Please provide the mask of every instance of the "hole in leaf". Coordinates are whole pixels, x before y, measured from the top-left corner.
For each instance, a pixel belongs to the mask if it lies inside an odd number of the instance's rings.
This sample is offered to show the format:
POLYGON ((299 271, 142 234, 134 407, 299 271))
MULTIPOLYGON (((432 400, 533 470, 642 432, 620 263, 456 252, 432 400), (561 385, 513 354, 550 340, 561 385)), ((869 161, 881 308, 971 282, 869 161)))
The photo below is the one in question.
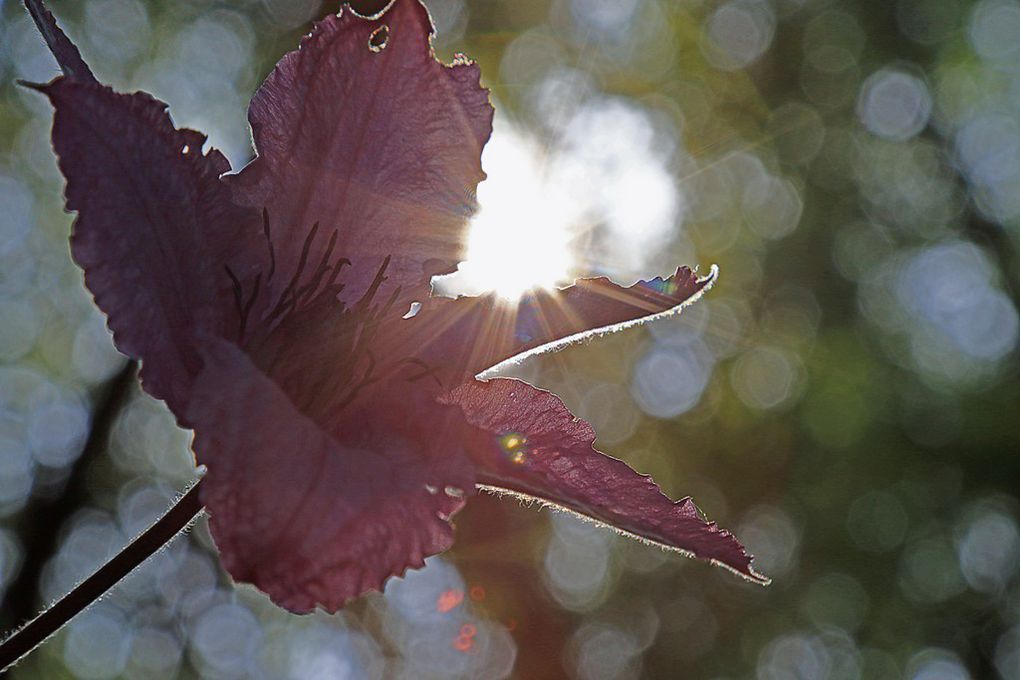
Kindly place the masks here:
POLYGON ((417 315, 423 305, 419 302, 412 302, 408 311, 402 318, 404 319, 408 319, 412 318, 417 315))
POLYGON ((389 36, 389 31, 388 26, 384 24, 376 28, 369 37, 368 42, 369 49, 376 53, 380 52, 386 47, 389 36))

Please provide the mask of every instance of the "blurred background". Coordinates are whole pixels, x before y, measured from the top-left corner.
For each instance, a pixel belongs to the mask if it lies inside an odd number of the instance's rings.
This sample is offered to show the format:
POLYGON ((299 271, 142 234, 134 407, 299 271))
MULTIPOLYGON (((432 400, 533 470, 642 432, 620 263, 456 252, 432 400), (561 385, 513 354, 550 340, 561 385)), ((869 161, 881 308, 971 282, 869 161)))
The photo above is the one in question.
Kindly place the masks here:
MULTIPOLYGON (((846 680, 1020 680, 1020 387, 1017 350, 1020 223, 1020 2, 937 0, 431 0, 439 53, 448 60, 459 50, 478 60, 498 111, 467 273, 531 270, 542 282, 594 271, 627 283, 683 265, 721 266, 719 284, 683 315, 515 367, 515 373, 555 392, 598 429, 600 447, 654 477, 672 497, 692 495, 708 516, 736 533, 774 584, 762 590, 723 570, 668 554, 561 515, 481 496, 457 517, 457 548, 334 616, 291 616, 225 576, 203 525, 162 551, 33 655, 12 678, 490 678, 846 680)), ((50 109, 42 97, 13 85, 15 77, 45 82, 58 72, 18 1, 0 0, 0 625, 8 629, 69 589, 153 520, 194 476, 188 433, 175 428, 166 407, 138 392, 69 258, 61 179, 49 144, 50 109)), ((336 4, 309 0, 52 0, 53 9, 101 79, 123 90, 144 89, 169 102, 176 123, 204 130, 238 168, 251 156, 245 104, 275 61, 336 4)), ((512 294, 516 278, 480 281, 512 294)))

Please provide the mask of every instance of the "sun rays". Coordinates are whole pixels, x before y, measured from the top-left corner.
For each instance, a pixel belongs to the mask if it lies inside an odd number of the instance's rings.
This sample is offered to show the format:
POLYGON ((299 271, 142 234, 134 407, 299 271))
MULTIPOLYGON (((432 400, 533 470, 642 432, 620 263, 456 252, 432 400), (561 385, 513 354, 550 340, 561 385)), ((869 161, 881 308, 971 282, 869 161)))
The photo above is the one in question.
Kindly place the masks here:
POLYGON ((445 294, 477 295, 494 291, 505 301, 515 301, 534 288, 550 289, 559 284, 569 283, 577 268, 576 259, 571 243, 579 228, 577 215, 567 199, 546 176, 544 155, 534 142, 509 125, 497 123, 495 133, 483 152, 483 165, 489 177, 478 188, 479 211, 472 220, 467 242, 467 256, 456 273, 444 278, 439 284, 445 294))

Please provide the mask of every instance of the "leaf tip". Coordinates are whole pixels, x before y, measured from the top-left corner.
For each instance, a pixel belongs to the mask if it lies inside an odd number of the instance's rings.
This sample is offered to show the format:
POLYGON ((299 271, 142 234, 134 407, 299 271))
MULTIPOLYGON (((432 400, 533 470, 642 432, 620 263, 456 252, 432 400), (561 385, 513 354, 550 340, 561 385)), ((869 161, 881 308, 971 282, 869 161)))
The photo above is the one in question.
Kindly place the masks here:
POLYGON ((45 94, 48 94, 48 85, 43 83, 38 83, 21 79, 16 79, 15 81, 16 85, 45 94))
POLYGON ((771 578, 755 570, 749 561, 747 568, 747 573, 743 573, 740 575, 750 582, 763 587, 769 586, 772 582, 771 578))
POLYGON ((753 584, 763 587, 768 587, 772 582, 772 578, 756 570, 753 565, 753 556, 749 555, 741 544, 740 547, 746 560, 746 564, 742 564, 738 567, 731 563, 715 558, 711 558, 707 561, 715 566, 719 566, 735 574, 744 580, 753 584))
POLYGON ((25 7, 65 76, 88 82, 97 82, 91 70, 82 57, 77 47, 60 28, 51 12, 47 8, 42 0, 23 0, 25 7))
POLYGON ((719 266, 713 263, 709 268, 709 273, 703 277, 699 278, 697 282, 704 284, 705 289, 710 288, 718 278, 719 274, 719 266))

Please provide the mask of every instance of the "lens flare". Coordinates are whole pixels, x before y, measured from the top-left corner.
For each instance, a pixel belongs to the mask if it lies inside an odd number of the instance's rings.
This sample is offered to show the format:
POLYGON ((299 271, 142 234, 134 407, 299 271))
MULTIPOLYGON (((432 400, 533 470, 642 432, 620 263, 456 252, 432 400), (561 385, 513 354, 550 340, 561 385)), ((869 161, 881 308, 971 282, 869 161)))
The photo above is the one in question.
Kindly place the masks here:
POLYGON ((500 446, 504 453, 511 462, 518 465, 523 464, 526 458, 526 453, 524 448, 527 440, 523 435, 516 433, 509 433, 500 437, 499 442, 500 446))

